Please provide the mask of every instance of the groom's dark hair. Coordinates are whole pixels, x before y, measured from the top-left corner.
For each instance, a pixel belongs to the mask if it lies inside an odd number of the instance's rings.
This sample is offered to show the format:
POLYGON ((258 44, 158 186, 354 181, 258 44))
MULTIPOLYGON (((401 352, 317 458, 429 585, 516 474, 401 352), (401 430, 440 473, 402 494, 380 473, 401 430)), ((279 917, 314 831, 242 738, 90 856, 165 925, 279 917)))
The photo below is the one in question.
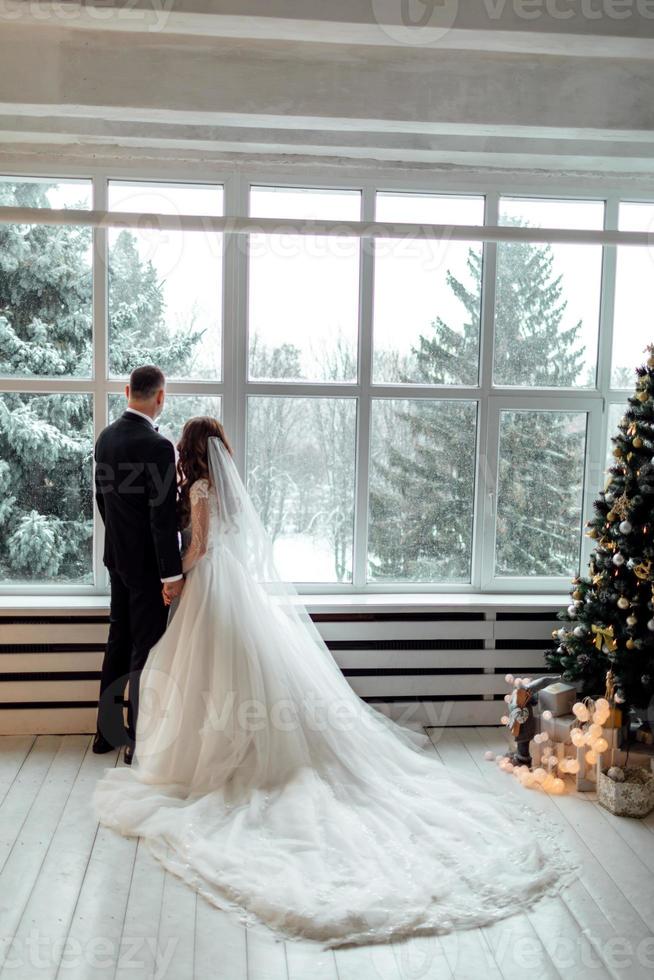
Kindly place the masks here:
POLYGON ((145 365, 132 370, 129 381, 130 391, 131 396, 139 400, 147 400, 153 397, 161 388, 165 387, 165 375, 161 369, 152 365, 145 365))

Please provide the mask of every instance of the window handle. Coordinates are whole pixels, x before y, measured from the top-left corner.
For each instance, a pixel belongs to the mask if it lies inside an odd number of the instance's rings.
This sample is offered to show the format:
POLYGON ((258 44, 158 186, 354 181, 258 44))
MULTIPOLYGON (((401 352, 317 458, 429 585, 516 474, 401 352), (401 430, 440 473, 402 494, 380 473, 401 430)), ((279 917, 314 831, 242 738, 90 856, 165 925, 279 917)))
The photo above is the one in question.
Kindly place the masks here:
POLYGON ((495 517, 495 492, 493 491, 488 492, 489 508, 489 517, 495 517))

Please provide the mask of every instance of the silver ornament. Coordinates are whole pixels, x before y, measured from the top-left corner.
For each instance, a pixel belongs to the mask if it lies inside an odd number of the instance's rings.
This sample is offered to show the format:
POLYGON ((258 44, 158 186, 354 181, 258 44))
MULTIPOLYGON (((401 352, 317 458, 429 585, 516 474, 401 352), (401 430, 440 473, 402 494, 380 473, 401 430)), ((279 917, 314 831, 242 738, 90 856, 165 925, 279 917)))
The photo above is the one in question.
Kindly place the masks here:
POLYGON ((613 564, 617 566, 621 566, 624 562, 624 558, 620 552, 616 552, 612 559, 613 564))
POLYGON ((576 616, 577 609, 576 605, 572 604, 570 605, 569 605, 567 610, 569 615, 571 618, 575 616, 576 616))
POLYGON ((647 623, 647 627, 650 631, 654 631, 654 619, 650 619, 647 623))
POLYGON ((637 624, 637 617, 631 615, 627 617, 626 621, 628 626, 633 626, 637 624))
POLYGON ((629 600, 623 596, 618 599, 617 604, 619 608, 623 609, 627 609, 629 606, 629 600))
POLYGON ((574 635, 579 638, 584 636, 585 632, 585 628, 583 626, 579 625, 573 630, 574 635))
POLYGON ((623 520, 619 525, 619 529, 621 533, 625 534, 629 534, 633 529, 632 524, 627 520, 623 520))

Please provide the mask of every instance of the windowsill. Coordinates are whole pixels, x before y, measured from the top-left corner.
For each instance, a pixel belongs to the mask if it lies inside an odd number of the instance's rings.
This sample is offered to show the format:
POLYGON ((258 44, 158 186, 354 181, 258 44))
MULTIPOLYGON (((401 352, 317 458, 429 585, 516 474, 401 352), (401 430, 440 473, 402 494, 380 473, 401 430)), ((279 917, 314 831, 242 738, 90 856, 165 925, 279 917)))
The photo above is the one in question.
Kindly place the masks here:
MULTIPOLYGON (((567 604, 567 594, 481 593, 369 593, 365 594, 303 594, 298 599, 312 612, 349 612, 353 613, 388 612, 470 611, 539 610, 557 610, 567 604)), ((7 595, 0 596, 0 613, 21 615, 92 614, 100 615, 109 612, 109 597, 105 595, 7 595)))

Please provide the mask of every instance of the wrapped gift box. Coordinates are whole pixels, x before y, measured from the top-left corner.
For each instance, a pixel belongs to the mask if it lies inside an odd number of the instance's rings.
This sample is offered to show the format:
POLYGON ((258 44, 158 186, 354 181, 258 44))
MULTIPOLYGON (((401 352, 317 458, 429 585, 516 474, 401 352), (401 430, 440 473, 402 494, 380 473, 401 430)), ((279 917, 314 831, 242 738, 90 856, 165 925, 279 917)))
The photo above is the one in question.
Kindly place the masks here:
POLYGON ((575 687, 561 682, 557 682, 542 689, 538 695, 538 702, 541 715, 543 711, 549 710, 554 717, 566 716, 570 714, 573 706, 577 699, 577 692, 575 687))
POLYGON ((578 727, 578 719, 572 714, 568 714, 546 719, 541 718, 540 723, 541 732, 547 733, 553 742, 559 742, 568 743, 572 740, 570 734, 573 728, 578 727))
POLYGON ((642 818, 651 812, 654 808, 654 774, 645 770, 631 767, 624 770, 625 780, 620 782, 611 780, 606 773, 600 771, 598 775, 598 802, 615 815, 642 818))

